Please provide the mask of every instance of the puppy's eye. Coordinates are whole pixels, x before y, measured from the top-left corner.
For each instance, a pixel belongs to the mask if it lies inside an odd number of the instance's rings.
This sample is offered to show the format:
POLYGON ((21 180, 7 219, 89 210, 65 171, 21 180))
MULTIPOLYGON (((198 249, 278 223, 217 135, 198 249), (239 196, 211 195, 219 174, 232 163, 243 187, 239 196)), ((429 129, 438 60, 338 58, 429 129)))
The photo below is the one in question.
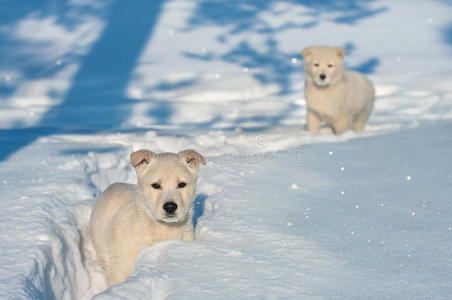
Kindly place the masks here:
POLYGON ((314 67, 319 67, 319 64, 318 63, 314 63, 314 67))
POLYGON ((328 68, 332 68, 334 66, 332 64, 328 64, 328 68))
POLYGON ((155 189, 161 189, 161 185, 158 183, 153 183, 151 186, 155 189))
POLYGON ((184 182, 182 182, 178 184, 178 188, 184 188, 187 184, 184 182))

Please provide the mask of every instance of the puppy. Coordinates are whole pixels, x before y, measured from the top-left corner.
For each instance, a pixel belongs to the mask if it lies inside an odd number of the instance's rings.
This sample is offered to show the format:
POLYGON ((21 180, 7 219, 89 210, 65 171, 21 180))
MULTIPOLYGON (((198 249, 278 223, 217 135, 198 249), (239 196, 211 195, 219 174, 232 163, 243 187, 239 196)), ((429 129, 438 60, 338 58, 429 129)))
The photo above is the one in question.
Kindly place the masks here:
POLYGON ((345 54, 345 50, 337 47, 316 46, 306 48, 301 52, 304 60, 305 82, 305 94, 307 106, 307 130, 313 133, 318 133, 321 123, 324 122, 333 129, 334 133, 338 135, 347 130, 351 129, 356 132, 363 131, 373 108, 374 98, 374 88, 371 82, 360 73, 344 69, 343 65, 343 61, 345 54))
POLYGON ((137 173, 138 183, 134 184, 116 183, 108 187, 100 196, 93 210, 90 221, 90 232, 99 262, 106 274, 107 282, 109 286, 123 282, 133 271, 139 251, 144 247, 149 246, 161 241, 174 239, 193 240, 194 236, 192 220, 193 212, 193 201, 195 197, 197 178, 200 164, 206 165, 202 155, 193 150, 187 150, 176 153, 154 153, 147 150, 139 150, 131 154, 130 160, 137 173))

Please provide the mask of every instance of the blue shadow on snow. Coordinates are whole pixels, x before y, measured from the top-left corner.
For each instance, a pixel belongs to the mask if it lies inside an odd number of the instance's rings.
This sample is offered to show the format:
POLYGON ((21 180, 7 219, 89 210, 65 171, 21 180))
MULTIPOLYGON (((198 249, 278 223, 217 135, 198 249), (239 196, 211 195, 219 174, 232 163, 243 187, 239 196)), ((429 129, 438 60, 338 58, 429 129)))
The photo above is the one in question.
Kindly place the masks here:
MULTIPOLYGON (((376 4, 376 0, 328 0, 324 1, 312 0, 287 0, 292 4, 304 7, 297 20, 291 19, 276 27, 261 16, 262 12, 269 12, 277 15, 286 12, 277 10, 274 5, 281 2, 276 0, 262 1, 249 0, 237 2, 212 0, 200 0, 185 29, 189 31, 204 26, 222 26, 228 28, 225 34, 221 34, 216 38, 220 42, 225 42, 232 36, 249 32, 260 34, 265 38, 266 42, 264 46, 257 47, 244 38, 231 51, 221 55, 211 52, 201 55, 194 53, 184 52, 183 55, 188 58, 205 61, 222 60, 253 70, 253 77, 263 84, 277 83, 280 88, 279 95, 284 95, 295 92, 290 80, 290 75, 301 71, 299 65, 291 62, 292 58, 300 58, 300 52, 292 53, 284 52, 278 44, 275 35, 285 30, 297 28, 309 28, 319 25, 322 20, 320 16, 324 14, 333 15, 338 15, 337 17, 323 20, 340 24, 355 25, 363 19, 370 18, 387 11, 387 7, 381 6, 376 7, 370 4, 376 4)), ((367 74, 374 73, 379 64, 378 58, 373 57, 366 60, 357 66, 349 67, 352 69, 367 74)), ((301 41, 300 48, 308 45, 309 41, 301 41)))
POLYGON ((205 202, 207 198, 207 195, 205 194, 200 194, 198 195, 197 195, 194 201, 193 206, 194 212, 192 220, 193 221, 193 225, 196 229, 197 223, 199 218, 203 215, 204 211, 205 202))
POLYGON ((443 30, 443 39, 447 45, 452 46, 452 23, 449 23, 443 30))
MULTIPOLYGON (((92 49, 83 59, 79 70, 75 76, 70 89, 67 93, 62 103, 50 109, 44 116, 41 122, 33 128, 29 129, 0 130, 0 140, 4 146, 0 152, 0 161, 5 159, 13 153, 35 141, 40 136, 76 131, 82 128, 94 131, 102 131, 118 129, 122 122, 126 121, 130 114, 131 104, 135 101, 125 97, 125 90, 134 66, 142 50, 152 33, 160 13, 163 0, 139 0, 131 4, 126 1, 117 0, 111 4, 107 18, 107 25, 100 37, 95 43, 92 49)), ((161 109, 157 112, 164 111, 168 114, 167 110, 161 109)))

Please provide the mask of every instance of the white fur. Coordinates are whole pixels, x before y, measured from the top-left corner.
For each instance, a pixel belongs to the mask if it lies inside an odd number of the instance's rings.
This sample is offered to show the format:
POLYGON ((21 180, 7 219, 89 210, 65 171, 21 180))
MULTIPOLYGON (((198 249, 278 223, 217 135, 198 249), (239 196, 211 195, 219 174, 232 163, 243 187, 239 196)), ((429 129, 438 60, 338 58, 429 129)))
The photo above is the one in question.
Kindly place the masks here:
POLYGON ((193 212, 193 202, 196 190, 196 182, 200 164, 205 164, 204 158, 194 150, 186 150, 176 154, 172 153, 157 154, 146 150, 139 150, 131 154, 131 162, 137 173, 138 181, 136 185, 120 183, 116 183, 107 188, 100 196, 94 208, 90 222, 90 233, 95 247, 98 260, 105 272, 107 280, 109 286, 123 282, 127 276, 132 274, 138 253, 142 248, 164 240, 178 239, 185 240, 193 240, 194 236, 192 220, 193 212), (172 215, 166 212, 163 206, 169 202, 175 203, 178 207, 172 215), (159 188, 151 187, 157 183, 161 186, 159 188), (186 183, 186 187, 181 187, 179 183, 186 183))
POLYGON ((321 123, 324 122, 333 128, 335 134, 340 134, 347 130, 351 129, 357 132, 364 130, 373 107, 375 93, 372 83, 360 73, 344 69, 343 64, 343 59, 345 55, 345 50, 337 47, 316 46, 306 48, 301 52, 304 59, 305 80, 305 94, 307 105, 307 129, 313 133, 318 133, 321 123))

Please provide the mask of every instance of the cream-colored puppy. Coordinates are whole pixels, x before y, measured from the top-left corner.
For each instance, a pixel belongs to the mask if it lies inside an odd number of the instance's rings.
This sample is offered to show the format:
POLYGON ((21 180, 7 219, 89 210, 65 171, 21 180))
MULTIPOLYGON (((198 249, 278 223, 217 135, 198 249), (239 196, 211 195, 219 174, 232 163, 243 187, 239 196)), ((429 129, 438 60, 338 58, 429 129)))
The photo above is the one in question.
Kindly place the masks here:
POLYGON ((105 272, 109 286, 123 282, 133 271, 139 251, 145 247, 164 240, 178 239, 185 240, 193 240, 194 236, 192 220, 193 212, 193 201, 195 197, 197 178, 200 164, 205 164, 204 157, 194 150, 187 150, 177 153, 154 153, 147 150, 138 150, 130 155, 131 164, 136 170, 138 181, 136 185, 120 183, 116 183, 107 188, 100 196, 94 208, 90 222, 90 231, 96 252, 98 260, 105 272))
POLYGON ((374 89, 372 83, 360 73, 344 69, 343 64, 343 59, 345 55, 345 50, 337 47, 316 46, 306 48, 301 52, 304 59, 305 83, 305 94, 307 105, 307 129, 313 133, 318 133, 321 123, 324 122, 334 130, 335 134, 340 134, 347 130, 351 129, 357 132, 364 130, 373 107, 374 99, 374 89))

